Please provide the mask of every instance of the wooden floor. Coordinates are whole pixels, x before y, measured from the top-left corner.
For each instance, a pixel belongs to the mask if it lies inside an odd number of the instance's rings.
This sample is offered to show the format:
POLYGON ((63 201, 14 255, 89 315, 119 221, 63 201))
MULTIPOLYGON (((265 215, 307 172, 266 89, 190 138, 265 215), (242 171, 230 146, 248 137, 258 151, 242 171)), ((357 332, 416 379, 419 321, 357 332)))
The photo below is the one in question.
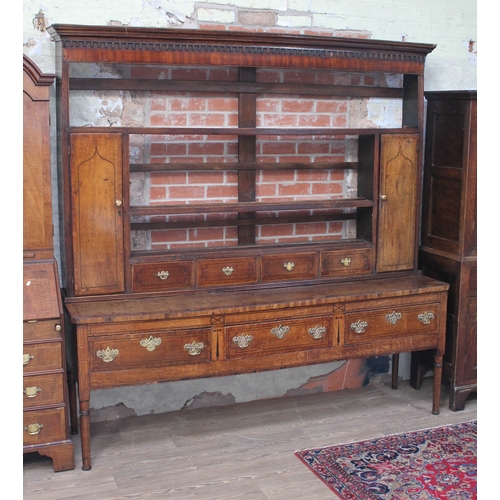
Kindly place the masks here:
POLYGON ((74 436, 76 469, 72 471, 53 473, 51 459, 35 454, 25 454, 23 472, 24 500, 117 500, 121 499, 178 500, 198 499, 289 500, 317 500, 338 498, 293 455, 295 450, 360 440, 390 434, 477 419, 477 399, 469 398, 463 411, 453 413, 448 407, 448 388, 444 385, 440 416, 431 415, 432 379, 426 378, 420 391, 413 390, 406 381, 396 391, 383 384, 358 389, 238 404, 223 407, 178 411, 165 414, 136 417, 91 424, 92 471, 82 471, 79 436, 74 436))

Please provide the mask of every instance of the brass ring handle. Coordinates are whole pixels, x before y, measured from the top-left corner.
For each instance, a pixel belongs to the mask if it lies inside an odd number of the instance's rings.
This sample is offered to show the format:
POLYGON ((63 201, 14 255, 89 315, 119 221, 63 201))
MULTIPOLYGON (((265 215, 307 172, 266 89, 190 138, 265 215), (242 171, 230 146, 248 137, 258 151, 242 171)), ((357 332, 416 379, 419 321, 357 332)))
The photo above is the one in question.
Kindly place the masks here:
POLYGON ((29 398, 33 398, 37 396, 39 392, 41 392, 42 389, 38 387, 34 386, 30 387, 26 387, 23 391, 24 394, 29 398))
POLYGON ((112 362, 119 354, 119 350, 117 349, 112 349, 108 346, 105 350, 98 350, 96 354, 100 359, 107 363, 112 362))
POLYGON ((352 262, 350 258, 346 257, 340 260, 341 264, 342 264, 346 267, 349 267, 351 263, 352 262))
POLYGON ((366 331, 366 327, 368 326, 368 322, 360 320, 358 320, 350 325, 350 328, 353 330, 358 334, 363 333, 366 331))
POLYGON ((169 272, 167 271, 161 270, 163 271, 160 271, 155 275, 160 278, 158 279, 165 280, 169 277, 169 272))
POLYGON ((146 348, 147 351, 151 352, 155 350, 157 346, 159 346, 162 342, 161 338, 156 338, 151 335, 149 338, 140 340, 140 344, 141 346, 146 348))
POLYGON ((40 431, 44 426, 43 424, 37 423, 32 423, 34 424, 29 424, 23 428, 23 430, 28 432, 28 434, 33 435, 35 435, 39 433, 40 431))
POLYGON ((292 271, 294 269, 295 265, 295 263, 290 261, 283 264, 283 267, 288 271, 292 271))
POLYGON ((324 335, 326 332, 326 327, 317 325, 316 326, 308 329, 308 333, 314 338, 312 339, 318 340, 324 337, 324 335))
POLYGON ((23 353, 23 365, 28 365, 31 360, 34 359, 35 356, 28 353, 23 353))
POLYGON ((249 334, 241 334, 241 335, 233 337, 232 340, 235 343, 242 349, 248 347, 250 343, 253 339, 253 336, 249 334))
POLYGON ((184 348, 190 355, 195 356, 200 355, 205 346, 203 342, 198 342, 194 341, 186 344, 185 343, 184 348))
POLYGON ((225 267, 220 270, 227 276, 230 276, 234 271, 233 267, 229 266, 225 267))

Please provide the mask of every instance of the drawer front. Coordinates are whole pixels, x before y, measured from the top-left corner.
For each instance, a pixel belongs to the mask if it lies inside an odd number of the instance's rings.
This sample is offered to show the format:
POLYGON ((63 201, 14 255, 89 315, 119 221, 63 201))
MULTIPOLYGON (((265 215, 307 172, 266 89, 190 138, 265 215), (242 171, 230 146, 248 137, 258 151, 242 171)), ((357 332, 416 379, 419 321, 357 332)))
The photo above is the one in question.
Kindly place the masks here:
POLYGON ((23 347, 23 372, 28 373, 40 371, 56 370, 62 368, 62 342, 51 342, 53 343, 35 344, 25 344, 23 347))
POLYGON ((255 356, 275 354, 300 350, 329 347, 333 345, 333 320, 331 316, 323 316, 287 319, 285 314, 282 319, 259 323, 237 324, 225 327, 225 340, 226 358, 240 358, 250 356, 255 356))
POLYGON ((193 286, 193 263, 189 261, 184 261, 180 262, 163 262, 132 265, 132 289, 137 292, 160 291, 167 291, 171 289, 189 288, 193 286))
POLYGON ((64 389, 65 373, 57 373, 55 374, 31 375, 23 377, 23 407, 27 408, 44 405, 57 404, 63 404, 64 400, 64 389))
POLYGON ((439 303, 423 303, 415 306, 397 306, 393 308, 383 307, 356 311, 347 313, 345 317, 345 344, 359 344, 368 342, 373 340, 394 339, 410 335, 420 335, 437 334, 439 326, 439 303))
POLYGON ((321 276, 340 276, 352 274, 366 274, 371 273, 373 261, 373 249, 358 249, 356 250, 340 250, 322 252, 321 257, 321 276))
POLYGON ((211 259, 199 260, 197 264, 197 286, 231 285, 236 284, 248 284, 257 282, 257 271, 256 260, 254 257, 232 258, 228 257, 223 259, 211 259))
POLYGON ((211 361, 211 349, 210 344, 211 328, 170 331, 149 331, 145 333, 133 333, 119 336, 113 335, 92 338, 89 343, 91 371, 111 371, 123 369, 182 365, 205 363, 211 361))
POLYGON ((266 255, 262 256, 262 271, 261 273, 263 282, 287 280, 306 279, 316 278, 317 274, 317 255, 313 252, 297 253, 274 255, 266 255))
POLYGON ((60 339, 62 334, 62 327, 61 320, 59 319, 32 321, 23 322, 23 341, 43 340, 60 339))
POLYGON ((64 408, 27 411, 23 412, 23 445, 26 446, 61 441, 67 439, 66 416, 64 408))

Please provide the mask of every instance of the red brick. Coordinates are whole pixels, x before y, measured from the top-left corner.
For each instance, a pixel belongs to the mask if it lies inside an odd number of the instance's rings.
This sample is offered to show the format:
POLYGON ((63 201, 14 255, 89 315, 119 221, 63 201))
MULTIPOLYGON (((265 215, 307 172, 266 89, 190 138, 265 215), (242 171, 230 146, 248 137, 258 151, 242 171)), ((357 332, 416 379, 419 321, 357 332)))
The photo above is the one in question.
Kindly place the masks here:
POLYGON ((294 197, 306 195, 311 195, 311 184, 307 183, 294 183, 287 185, 280 185, 278 189, 279 196, 290 197, 294 197))
POLYGON ((153 200, 161 200, 165 199, 166 195, 166 188, 164 187, 151 187, 150 190, 150 199, 153 200))
POLYGON ((299 116, 299 121, 298 125, 302 127, 329 127, 330 125, 331 115, 323 114, 315 114, 311 115, 303 115, 299 116))
POLYGON ((314 100, 288 100, 284 99, 282 102, 282 112, 303 113, 310 113, 314 111, 314 100))
POLYGON ((155 243, 158 242, 183 241, 187 241, 187 230, 155 230, 151 232, 151 241, 155 243))
POLYGON ((225 114, 213 114, 215 113, 207 114, 203 114, 195 113, 188 115, 189 121, 189 126, 216 127, 223 127, 225 124, 225 114))
POLYGON ((169 103, 169 111, 183 111, 187 112, 190 111, 206 111, 206 98, 201 98, 187 97, 185 98, 179 98, 171 99, 169 103))
POLYGON ((188 145, 188 155, 222 155, 224 152, 224 143, 208 142, 201 143, 192 143, 188 145))
POLYGON ((173 126, 182 127, 187 125, 186 114, 174 114, 170 113, 168 114, 151 114, 150 120, 151 126, 173 126))
POLYGON ((331 183, 312 183, 312 195, 341 195, 343 192, 343 188, 342 184, 333 182, 331 183))
POLYGON ((234 112, 238 112, 238 100, 234 98, 212 98, 208 100, 208 111, 215 111, 222 112, 220 111, 234 112))
POLYGON ((171 69, 172 79, 177 80, 207 80, 208 76, 208 68, 191 68, 187 67, 183 68, 180 67, 171 69))
POLYGON ((187 184, 187 176, 185 172, 152 172, 150 175, 150 181, 152 185, 179 184, 187 184))
POLYGON ((205 190, 203 186, 169 186, 169 199, 176 200, 183 200, 202 199, 204 198, 205 190))
POLYGON ((296 115, 288 115, 268 114, 261 114, 262 126, 267 127, 278 127, 297 126, 297 119, 296 115))
POLYGON ((316 111, 319 113, 347 113, 348 107, 346 101, 326 100, 318 100, 316 107, 316 111))

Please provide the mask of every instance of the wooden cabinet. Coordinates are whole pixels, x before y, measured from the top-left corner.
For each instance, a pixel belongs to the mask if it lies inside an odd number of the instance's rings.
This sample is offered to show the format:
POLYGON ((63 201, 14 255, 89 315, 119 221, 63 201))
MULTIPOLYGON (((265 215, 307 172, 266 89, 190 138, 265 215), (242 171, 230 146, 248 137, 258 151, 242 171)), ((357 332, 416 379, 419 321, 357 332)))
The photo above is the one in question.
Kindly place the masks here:
POLYGON ((57 265, 54 256, 52 221, 52 199, 50 170, 49 87, 53 84, 55 75, 43 75, 29 58, 23 57, 23 100, 24 104, 23 127, 23 328, 23 452, 37 452, 52 458, 54 471, 74 469, 73 444, 69 436, 68 388, 66 382, 66 363, 63 312, 57 265))
POLYGON ((90 469, 90 393, 93 389, 268 370, 361 357, 435 348, 435 387, 432 411, 438 413, 448 284, 421 275, 417 268, 419 225, 424 62, 434 45, 328 37, 164 29, 55 25, 47 28, 56 45, 61 106, 60 159, 64 189, 62 204, 67 289, 66 308, 77 333, 83 469, 90 469), (94 98, 98 93, 133 106, 103 120, 88 121, 72 111, 80 97, 94 98), (366 105, 399 102, 400 118, 390 127, 360 118, 366 105), (115 65, 97 77, 89 67, 90 63, 115 65))
MULTIPOLYGON (((422 244, 420 251, 420 266, 425 274, 450 284, 446 350, 444 361, 444 375, 451 383, 449 405, 452 410, 462 410, 469 395, 477 391, 477 172, 477 91, 449 91, 445 92, 425 92, 428 102, 423 201, 422 244)), ((412 371, 411 382, 414 387, 420 387, 422 375, 430 368, 426 353, 415 353, 412 357, 412 371)))

